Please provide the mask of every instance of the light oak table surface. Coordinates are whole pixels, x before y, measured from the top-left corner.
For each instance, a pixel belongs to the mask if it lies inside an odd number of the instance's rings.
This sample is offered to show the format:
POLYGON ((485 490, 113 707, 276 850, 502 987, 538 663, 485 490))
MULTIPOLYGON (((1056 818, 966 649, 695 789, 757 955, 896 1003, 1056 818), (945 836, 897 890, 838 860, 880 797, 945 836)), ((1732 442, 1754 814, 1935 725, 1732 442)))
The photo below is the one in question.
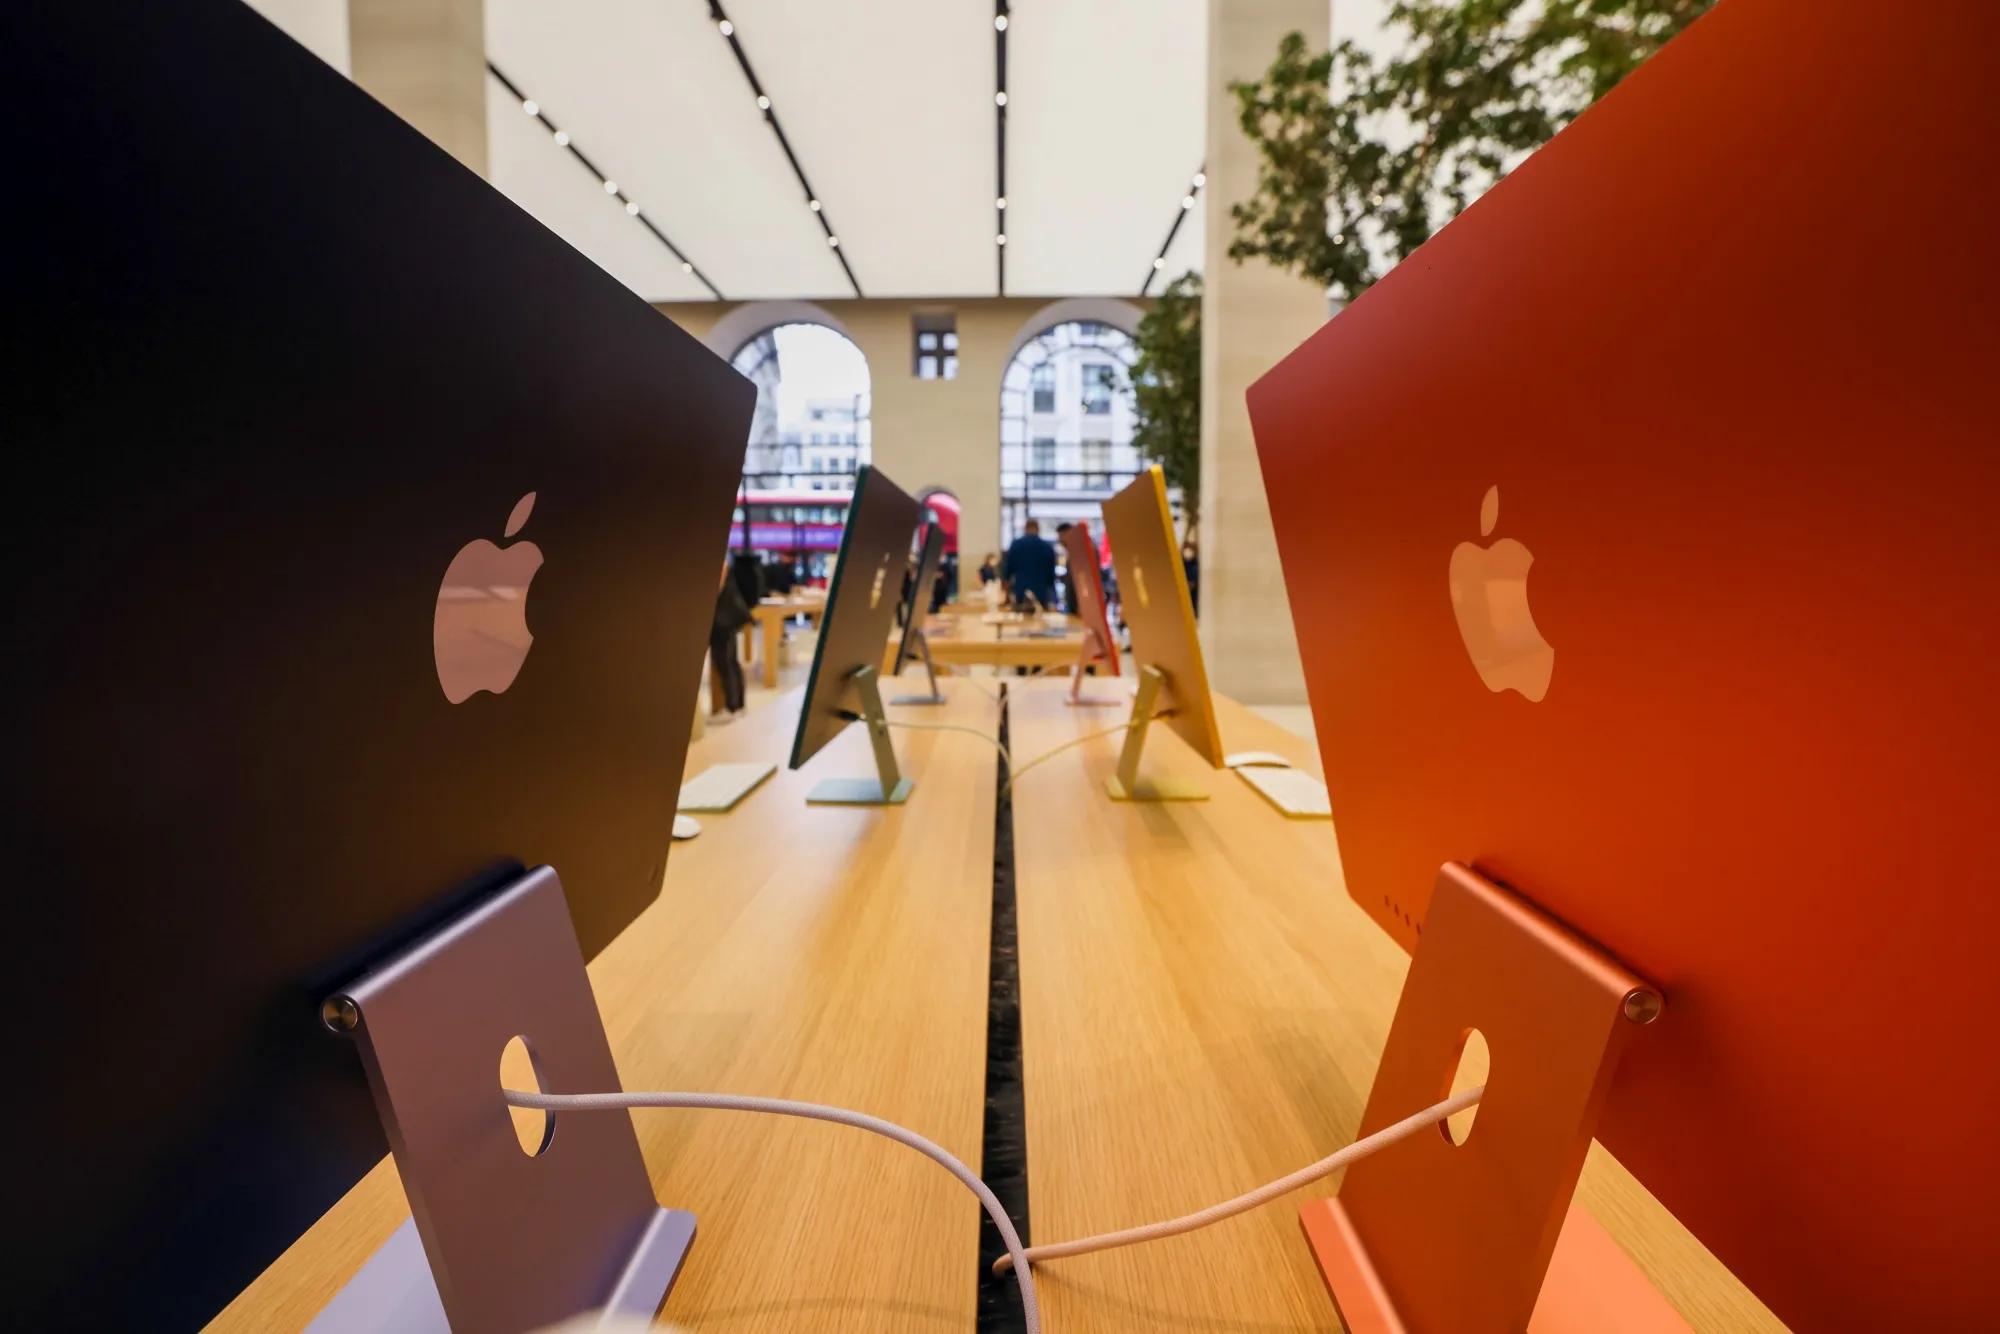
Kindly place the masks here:
MULTIPOLYGON (((1049 626, 1063 630, 1060 635, 1029 635, 1027 624, 987 625, 970 616, 950 618, 940 616, 929 618, 927 640, 932 662, 941 669, 958 670, 981 664, 1005 670, 1019 667, 1041 672, 1065 671, 1078 660, 1086 637, 1073 618, 1050 616, 1049 626)), ((902 633, 898 629, 888 640, 884 660, 884 674, 893 668, 902 633)), ((920 656, 905 667, 905 674, 923 672, 920 656)))
MULTIPOLYGON (((1353 1139, 1407 967, 1407 956, 1347 898, 1331 824, 1287 819, 1232 772, 1211 770, 1163 724, 1151 731, 1142 770, 1200 779, 1212 794, 1204 803, 1116 803, 1104 793, 1121 738, 1100 738, 1024 773, 1012 792, 1031 1243, 1049 1243, 1172 1217, 1222 1201, 1313 1162, 1353 1139)), ((1037 1266, 1049 1334, 1330 1331, 1341 1328, 1296 1218, 1305 1195, 1334 1193, 1339 1178, 1191 1236, 1037 1266)), ((1743 1334, 1784 1328, 1610 1156, 1594 1145, 1579 1197, 1699 1332, 1743 1334)), ((1069 707, 1062 681, 1010 681, 1010 747, 1018 766, 1074 737, 1120 724, 1130 707, 1069 707)), ((1318 775, 1315 747, 1220 696, 1215 702, 1226 751, 1271 750, 1318 775)), ((1095 679, 1086 694, 1129 700, 1130 681, 1095 679)))
MULTIPOLYGON (((897 731, 896 746, 916 790, 903 808, 807 806, 804 794, 823 777, 873 774, 863 729, 850 728, 799 773, 781 770, 729 813, 700 815, 704 833, 672 849, 661 897, 589 967, 624 1087, 732 1092, 824 1102, 883 1116, 928 1136, 969 1164, 979 1163, 983 1118, 996 755, 980 738, 952 732, 897 731)), ((640 1111, 634 1118, 658 1199, 697 1214, 698 1233, 664 1318, 694 1332, 964 1332, 975 1322, 979 1205, 960 1183, 909 1149, 846 1127, 724 1112, 640 1111)), ((392 1164, 386 1160, 212 1324, 219 1331, 300 1330, 408 1213, 392 1164)), ((687 772, 721 761, 786 758, 800 699, 796 691, 695 743, 687 772)), ((950 704, 890 715, 996 731, 999 706, 974 682, 945 682, 950 704)))
POLYGON ((827 597, 821 596, 764 599, 751 608, 753 620, 742 628, 742 663, 747 666, 753 662, 752 650, 754 640, 761 638, 760 680, 765 689, 774 689, 778 686, 780 650, 785 622, 801 616, 817 626, 827 606, 827 597))

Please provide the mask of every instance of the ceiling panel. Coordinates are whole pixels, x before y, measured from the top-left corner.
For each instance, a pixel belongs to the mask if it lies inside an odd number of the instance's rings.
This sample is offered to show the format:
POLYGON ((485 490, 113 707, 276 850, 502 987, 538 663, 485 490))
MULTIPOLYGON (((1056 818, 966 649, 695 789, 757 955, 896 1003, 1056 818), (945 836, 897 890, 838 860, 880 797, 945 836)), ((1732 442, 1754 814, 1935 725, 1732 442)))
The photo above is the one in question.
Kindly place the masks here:
POLYGON ((685 274, 668 249, 601 189, 600 181, 564 149, 556 145, 547 129, 524 113, 498 81, 489 78, 487 103, 489 171, 495 185, 568 243, 647 300, 704 300, 711 295, 692 275, 685 274))
MULTIPOLYGON (((996 291, 994 32, 991 0, 727 0, 728 12, 867 295, 954 298, 996 291)), ((704 0, 485 0, 488 57, 732 299, 845 297, 852 290, 704 0)), ((1007 292, 1021 296, 1132 295, 1203 155, 1207 0, 1013 0, 1010 24, 1007 292)), ((648 299, 698 299, 708 294, 496 85, 489 84, 493 184, 648 299)), ((251 0, 339 63, 345 54, 345 0, 251 0)), ((1164 276, 1201 267, 1200 208, 1177 237, 1164 276)), ((1386 0, 1341 0, 1357 23, 1386 0)))
POLYGON ((1207 0, 1013 0, 1009 36, 1008 285, 1009 295, 1131 295, 1163 242, 1174 210, 1202 161, 1204 146, 1207 0))
MULTIPOLYGON (((700 0, 486 0, 487 54, 600 168, 626 191, 728 298, 850 296, 852 291, 811 215, 801 204, 797 184, 754 102, 725 40, 714 29, 700 0)), ((534 188, 504 176, 496 157, 493 181, 542 216, 534 188)))
POLYGON ((991 6, 968 0, 731 0, 725 8, 814 188, 821 196, 862 289, 869 296, 991 295, 996 286, 994 40, 991 6))

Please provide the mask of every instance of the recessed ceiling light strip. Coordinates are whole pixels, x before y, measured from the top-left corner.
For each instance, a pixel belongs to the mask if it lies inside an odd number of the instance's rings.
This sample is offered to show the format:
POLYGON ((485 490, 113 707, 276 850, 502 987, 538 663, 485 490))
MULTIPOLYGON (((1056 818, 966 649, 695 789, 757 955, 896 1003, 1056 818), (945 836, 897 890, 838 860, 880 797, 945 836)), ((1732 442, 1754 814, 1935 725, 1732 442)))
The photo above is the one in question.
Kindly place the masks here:
POLYGON ((606 175, 543 111, 539 104, 527 96, 489 59, 485 65, 489 73, 521 106, 522 110, 550 132, 557 146, 564 149, 599 181, 607 194, 622 204, 626 212, 661 242, 681 265, 683 273, 693 276, 718 300, 724 299, 721 293, 646 214, 637 203, 625 195, 613 178, 606 175))
POLYGON ((1182 198, 1180 205, 1158 254, 1152 262, 1139 291, 1139 297, 1146 297, 1153 281, 1165 268, 1167 254, 1183 222, 1194 208, 1199 195, 1206 182, 1205 165, 1191 179, 1190 186, 1182 198))
POLYGON ((771 99, 761 85, 748 58, 735 25, 728 17, 719 0, 709 0, 710 15, 719 33, 729 44, 749 85, 757 107, 774 134, 804 193, 807 205, 820 223, 828 245, 844 272, 858 299, 863 293, 821 199, 813 189, 780 123, 771 99))
POLYGON ((996 231, 997 295, 1006 296, 1007 188, 1006 172, 1007 154, 1007 34, 1011 21, 1010 0, 995 0, 994 26, 996 34, 996 160, 997 164, 996 231))

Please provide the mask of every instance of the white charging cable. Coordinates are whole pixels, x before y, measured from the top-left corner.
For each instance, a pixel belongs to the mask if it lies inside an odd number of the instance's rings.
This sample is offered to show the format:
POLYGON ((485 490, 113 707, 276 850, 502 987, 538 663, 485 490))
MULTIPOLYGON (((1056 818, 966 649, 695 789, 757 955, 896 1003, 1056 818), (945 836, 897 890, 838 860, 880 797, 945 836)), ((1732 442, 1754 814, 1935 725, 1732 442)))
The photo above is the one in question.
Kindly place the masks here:
MULTIPOLYGON (((1182 1217, 1105 1234, 1028 1248, 1025 1259, 1031 1263, 1102 1251, 1188 1233, 1235 1216, 1302 1188, 1478 1103, 1486 1087, 1480 1084, 1351 1144, 1316 1163, 1245 1194, 1182 1217)), ((1021 1263, 1021 1257, 1011 1252, 993 1263, 996 1276, 1021 1263)))
POLYGON ((1026 1334, 1040 1334, 1038 1303, 1028 1263, 1032 1253, 1026 1249, 1006 1211, 984 1182, 952 1154, 923 1136, 880 1118, 824 1105, 780 1099, 717 1094, 653 1092, 580 1094, 550 1094, 509 1089, 503 1091, 506 1102, 513 1106, 555 1112, 657 1108, 683 1108, 755 1112, 803 1118, 844 1125, 876 1133, 922 1153, 946 1169, 973 1192, 996 1227, 1012 1260, 1021 1298, 1026 1334))
MULTIPOLYGON (((1021 775, 1041 764, 1071 750, 1098 739, 1130 732, 1139 724, 1139 720, 1129 719, 1114 726, 1087 733, 1064 742, 1021 764, 1018 769, 1011 769, 1007 786, 1011 788, 1021 775)), ((1165 710, 1154 714, 1147 721, 1159 721, 1173 716, 1175 710, 1165 710)))
POLYGON ((996 749, 1003 760, 1007 760, 1011 768, 1011 759, 1006 748, 995 735, 971 726, 951 723, 890 719, 885 719, 886 725, 892 729, 959 732, 978 737, 996 749))
POLYGON ((1483 1084, 1446 1099, 1347 1146, 1305 1168, 1232 1199, 1182 1217, 1105 1234, 1029 1248, 1024 1246, 1010 1218, 986 1184, 952 1154, 924 1137, 880 1118, 824 1105, 780 1099, 717 1094, 653 1092, 582 1094, 550 1094, 507 1089, 502 1094, 509 1105, 552 1112, 676 1108, 745 1111, 819 1120, 870 1131, 912 1148, 941 1165, 974 1193, 999 1232, 1008 1252, 991 1267, 996 1276, 1013 1270, 1021 1296, 1026 1334, 1040 1334, 1039 1308, 1029 1266, 1034 1262, 1086 1254, 1184 1234, 1241 1214, 1297 1190, 1476 1105, 1486 1092, 1483 1084))

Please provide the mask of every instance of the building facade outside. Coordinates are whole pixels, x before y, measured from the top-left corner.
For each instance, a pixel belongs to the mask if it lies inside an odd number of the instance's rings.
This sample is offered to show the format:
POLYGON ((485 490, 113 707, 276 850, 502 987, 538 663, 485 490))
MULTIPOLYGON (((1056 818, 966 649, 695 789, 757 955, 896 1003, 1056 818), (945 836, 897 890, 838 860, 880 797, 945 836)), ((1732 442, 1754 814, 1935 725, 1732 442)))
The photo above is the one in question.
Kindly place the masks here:
POLYGON ((733 367, 756 384, 758 396, 743 468, 744 488, 749 491, 852 491, 859 465, 869 461, 871 396, 866 365, 853 345, 833 332, 814 326, 782 326, 764 331, 744 345, 731 359, 733 367), (845 392, 825 392, 845 379, 845 392))
POLYGON ((1000 470, 1002 547, 1020 533, 1031 516, 1046 530, 1080 519, 1101 527, 1101 503, 1136 476, 1143 465, 1132 443, 1133 419, 1128 373, 1138 351, 1129 334, 1106 324, 1078 322, 1057 325, 1024 344, 1007 368, 1002 383, 1000 470))
POLYGON ((859 465, 863 460, 860 435, 867 421, 867 394, 859 394, 846 398, 818 398, 807 400, 804 420, 797 425, 781 428, 782 454, 787 463, 785 488, 852 492, 859 465))

